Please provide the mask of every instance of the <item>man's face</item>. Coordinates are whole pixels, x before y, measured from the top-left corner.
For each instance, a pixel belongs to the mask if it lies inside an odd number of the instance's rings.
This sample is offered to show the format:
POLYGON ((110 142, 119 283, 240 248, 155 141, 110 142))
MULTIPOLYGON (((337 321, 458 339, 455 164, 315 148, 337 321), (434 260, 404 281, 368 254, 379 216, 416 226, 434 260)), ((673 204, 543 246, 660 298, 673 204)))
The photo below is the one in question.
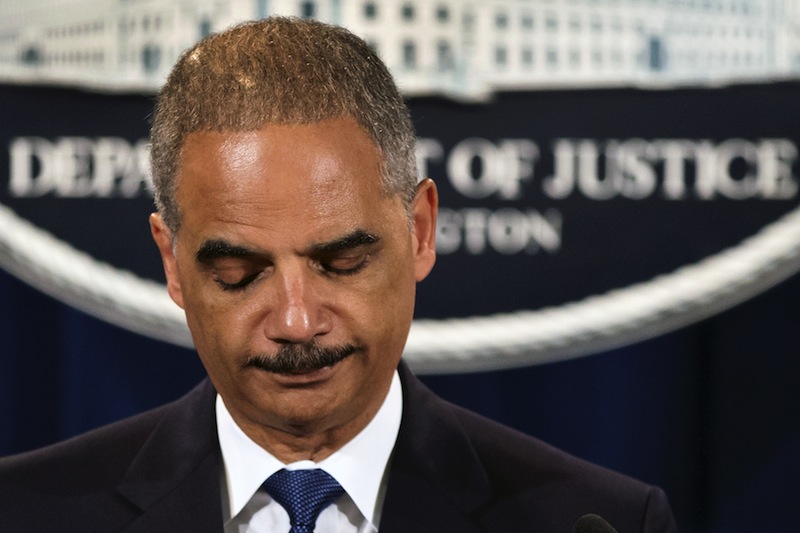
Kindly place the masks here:
POLYGON ((245 132, 194 132, 187 137, 181 157, 177 197, 182 213, 181 227, 172 246, 169 232, 156 214, 151 218, 152 232, 162 254, 170 295, 185 311, 196 348, 211 379, 237 422, 250 434, 268 428, 299 435, 366 423, 381 405, 404 346, 412 318, 416 283, 425 277, 433 266, 436 191, 429 179, 420 185, 413 208, 414 230, 409 230, 407 213, 399 196, 387 197, 380 188, 380 153, 364 131, 351 118, 337 118, 304 125, 268 125, 261 130, 245 132))

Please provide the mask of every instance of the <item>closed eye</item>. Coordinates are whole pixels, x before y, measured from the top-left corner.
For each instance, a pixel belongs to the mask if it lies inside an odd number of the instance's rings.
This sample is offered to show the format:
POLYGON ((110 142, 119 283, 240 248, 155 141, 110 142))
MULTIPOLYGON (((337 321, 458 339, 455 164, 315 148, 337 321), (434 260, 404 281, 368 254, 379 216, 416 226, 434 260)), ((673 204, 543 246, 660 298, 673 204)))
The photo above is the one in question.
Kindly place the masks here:
POLYGON ((208 268, 209 273, 214 282, 224 290, 229 291, 233 291, 240 290, 246 287, 259 277, 268 267, 260 262, 244 259, 224 258, 215 260, 208 268))
POLYGON ((195 260, 202 270, 206 271, 216 284, 224 290, 229 291, 237 291, 245 288, 270 266, 269 259, 253 250, 246 247, 230 243, 222 239, 211 239, 203 243, 196 253, 195 260))
POLYGON ((343 255, 320 261, 321 268, 326 272, 334 274, 347 276, 356 274, 365 268, 368 264, 371 258, 371 254, 367 253, 352 253, 343 255))
POLYGON ((219 276, 214 276, 214 280, 224 291, 235 291, 243 289, 255 280, 258 276, 260 272, 256 272, 241 278, 236 281, 229 281, 219 276))
POLYGON ((331 274, 344 276, 357 274, 365 268, 380 248, 380 237, 364 230, 356 230, 350 233, 332 241, 314 245, 309 251, 309 255, 324 272, 331 274))

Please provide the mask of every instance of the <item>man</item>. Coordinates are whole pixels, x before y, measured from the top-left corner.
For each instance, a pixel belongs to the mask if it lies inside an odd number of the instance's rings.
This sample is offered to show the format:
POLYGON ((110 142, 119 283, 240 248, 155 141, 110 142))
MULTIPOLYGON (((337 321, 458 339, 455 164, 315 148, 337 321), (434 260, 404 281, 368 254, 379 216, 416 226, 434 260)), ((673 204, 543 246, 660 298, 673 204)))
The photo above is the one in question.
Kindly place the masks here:
POLYGON ((310 21, 276 18, 239 26, 202 41, 181 58, 158 98, 152 132, 152 159, 158 212, 151 217, 152 234, 162 257, 170 296, 183 310, 209 380, 177 402, 55 446, 0 461, 0 531, 254 531, 449 532, 570 531, 580 516, 597 512, 621 531, 672 531, 676 528, 663 491, 570 457, 542 443, 441 401, 422 386, 399 361, 412 319, 416 283, 426 277, 435 262, 436 187, 429 179, 417 183, 413 131, 407 109, 386 68, 364 42, 342 29, 310 21))

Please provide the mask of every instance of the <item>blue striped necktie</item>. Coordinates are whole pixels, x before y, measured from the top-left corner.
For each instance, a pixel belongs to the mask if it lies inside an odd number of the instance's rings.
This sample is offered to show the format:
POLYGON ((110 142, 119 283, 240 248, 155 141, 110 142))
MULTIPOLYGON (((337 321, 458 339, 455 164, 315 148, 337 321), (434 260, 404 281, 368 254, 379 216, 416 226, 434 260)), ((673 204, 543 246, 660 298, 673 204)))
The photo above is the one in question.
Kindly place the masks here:
POLYGON ((290 533, 313 533, 317 519, 322 510, 343 494, 344 490, 335 479, 322 469, 300 470, 291 470, 282 469, 268 478, 261 487, 276 501, 282 505, 289 515, 291 526, 290 533))

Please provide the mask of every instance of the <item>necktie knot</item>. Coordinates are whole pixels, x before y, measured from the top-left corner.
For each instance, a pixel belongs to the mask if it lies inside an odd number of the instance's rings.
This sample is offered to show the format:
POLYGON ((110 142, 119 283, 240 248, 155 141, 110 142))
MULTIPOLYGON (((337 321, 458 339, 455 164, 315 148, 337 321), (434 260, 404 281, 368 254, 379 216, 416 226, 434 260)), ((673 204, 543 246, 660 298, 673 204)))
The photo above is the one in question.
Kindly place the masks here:
POLYGON ((289 470, 283 469, 270 476, 263 484, 264 490, 286 510, 290 518, 291 528, 290 533, 313 533, 317 518, 323 509, 332 503, 343 494, 344 490, 335 479, 322 469, 300 470, 289 470))

